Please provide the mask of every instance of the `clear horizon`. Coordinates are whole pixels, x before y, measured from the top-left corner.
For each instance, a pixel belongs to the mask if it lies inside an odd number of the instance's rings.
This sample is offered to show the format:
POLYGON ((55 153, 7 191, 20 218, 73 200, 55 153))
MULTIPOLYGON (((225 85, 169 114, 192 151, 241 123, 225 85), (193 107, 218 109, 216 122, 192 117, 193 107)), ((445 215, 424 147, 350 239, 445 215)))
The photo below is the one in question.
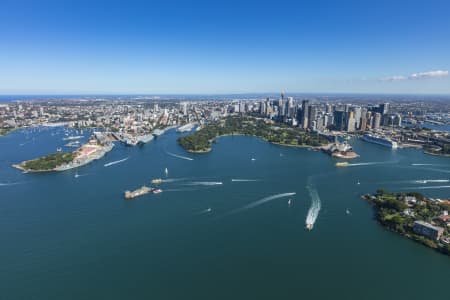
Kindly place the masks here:
POLYGON ((72 4, 61 1, 10 1, 6 0, 0 12, 0 34, 2 45, 0 49, 0 95, 214 95, 237 94, 274 94, 284 91, 288 94, 371 94, 394 95, 450 95, 450 21, 448 17, 449 1, 387 1, 367 2, 352 0, 336 2, 332 1, 228 1, 223 3, 206 1, 174 1, 169 4, 163 1, 78 1, 72 4))

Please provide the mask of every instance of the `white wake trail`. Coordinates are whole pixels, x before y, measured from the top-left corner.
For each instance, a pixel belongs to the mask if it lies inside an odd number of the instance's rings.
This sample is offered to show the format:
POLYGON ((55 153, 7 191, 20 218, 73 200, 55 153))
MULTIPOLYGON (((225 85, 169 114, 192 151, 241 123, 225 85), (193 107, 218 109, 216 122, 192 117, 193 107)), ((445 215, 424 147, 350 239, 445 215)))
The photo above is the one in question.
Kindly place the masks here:
POLYGON ((210 213, 212 212, 212 208, 209 208, 205 209, 194 214, 197 215, 201 215, 205 214, 210 213))
POLYGON ((309 192, 311 199, 311 205, 308 211, 307 217, 305 222, 308 229, 312 229, 316 221, 320 211, 321 207, 321 202, 320 198, 316 189, 312 184, 308 184, 307 188, 309 192))
POLYGON ((201 181, 196 181, 198 182, 193 182, 187 183, 184 185, 194 186, 198 185, 203 186, 208 186, 221 185, 224 183, 222 182, 217 182, 201 181))
POLYGON ((166 151, 167 154, 173 157, 182 159, 191 161, 195 160, 192 158, 179 155, 166 151))
POLYGON ((108 167, 113 165, 121 163, 129 159, 129 157, 126 157, 126 158, 119 160, 104 164, 104 167, 108 167))
POLYGON ((14 182, 10 183, 0 183, 0 186, 10 186, 23 184, 23 182, 14 182))
POLYGON ((450 182, 450 180, 448 179, 424 179, 422 180, 413 180, 412 183, 420 184, 435 183, 443 183, 450 182))
POLYGON ((351 163, 346 165, 349 166, 365 166, 372 165, 387 164, 392 162, 364 162, 362 163, 351 163))
POLYGON ((295 192, 290 192, 288 193, 283 193, 270 196, 261 199, 256 201, 237 209, 231 211, 225 214, 223 217, 226 216, 242 212, 249 209, 254 208, 263 204, 270 201, 281 198, 292 196, 296 194, 295 192))
POLYGON ((414 187, 408 187, 402 188, 400 189, 406 190, 423 189, 446 189, 450 188, 450 185, 443 185, 441 186, 430 186, 414 187))
POLYGON ((162 179, 162 182, 165 183, 179 182, 180 181, 188 180, 188 178, 173 178, 169 179, 162 179))
POLYGON ((260 180, 254 179, 231 179, 232 182, 255 182, 260 180))

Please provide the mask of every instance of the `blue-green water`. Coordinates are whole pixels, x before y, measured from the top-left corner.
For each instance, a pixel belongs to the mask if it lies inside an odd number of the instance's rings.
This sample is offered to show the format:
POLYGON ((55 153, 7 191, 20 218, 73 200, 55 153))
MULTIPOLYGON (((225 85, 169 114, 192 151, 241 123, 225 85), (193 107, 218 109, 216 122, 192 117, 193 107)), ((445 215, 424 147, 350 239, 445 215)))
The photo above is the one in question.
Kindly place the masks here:
POLYGON ((381 187, 395 190, 414 187, 432 197, 445 198, 450 197, 450 183, 419 184, 414 180, 433 179, 450 180, 450 159, 425 155, 414 149, 393 150, 356 140, 350 141, 361 157, 350 163, 380 163, 339 168, 334 167, 335 160, 319 152, 276 146, 251 137, 228 137, 219 139, 211 153, 202 155, 186 154, 176 143, 177 133, 172 131, 143 147, 127 148, 119 144, 102 159, 77 170, 50 174, 23 174, 9 166, 13 163, 48 153, 63 145, 61 127, 30 132, 20 130, 0 139, 0 299, 323 299, 407 299, 446 298, 450 266, 448 257, 383 229, 374 221, 371 207, 358 196, 381 187), (162 184, 163 193, 124 201, 123 192, 149 183, 152 178, 165 178, 164 170, 167 166, 169 182, 162 184), (321 208, 312 232, 305 231, 305 221, 315 193, 320 197, 321 208), (127 157, 127 161, 108 167, 103 164, 127 157), (297 193, 292 196, 282 197, 284 193, 297 193), (243 179, 255 181, 236 181, 231 179, 243 179), (173 154, 193 159, 184 159, 173 154), (419 188, 441 186, 430 189, 419 188))

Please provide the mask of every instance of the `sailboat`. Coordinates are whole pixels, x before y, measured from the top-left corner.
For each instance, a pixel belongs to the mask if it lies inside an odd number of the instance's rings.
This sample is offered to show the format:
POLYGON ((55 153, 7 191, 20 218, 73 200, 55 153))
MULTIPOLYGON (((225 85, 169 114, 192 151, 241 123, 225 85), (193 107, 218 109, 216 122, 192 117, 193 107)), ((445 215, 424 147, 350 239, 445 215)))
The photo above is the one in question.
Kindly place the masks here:
POLYGON ((165 171, 165 175, 168 176, 168 170, 166 166, 165 171))

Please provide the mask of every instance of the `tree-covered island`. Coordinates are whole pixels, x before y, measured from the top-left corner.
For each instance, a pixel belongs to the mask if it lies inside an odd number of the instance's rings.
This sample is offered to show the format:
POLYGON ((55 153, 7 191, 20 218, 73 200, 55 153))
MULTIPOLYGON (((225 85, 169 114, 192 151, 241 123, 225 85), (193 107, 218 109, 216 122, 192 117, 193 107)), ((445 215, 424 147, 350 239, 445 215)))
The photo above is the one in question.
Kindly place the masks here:
POLYGON ((450 209, 450 200, 444 200, 430 199, 417 192, 397 193, 387 191, 380 189, 373 195, 368 194, 363 196, 369 203, 373 204, 377 221, 386 228, 441 252, 450 256, 450 217, 448 213, 450 209))
POLYGON ((68 153, 58 153, 52 154, 39 158, 22 162, 18 165, 14 166, 26 172, 40 172, 51 171, 55 170, 59 166, 64 165, 70 163, 75 159, 75 155, 72 151, 68 153))
POLYGON ((178 138, 178 143, 187 151, 193 153, 203 153, 211 151, 212 144, 217 137, 231 135, 244 135, 255 136, 271 143, 287 146, 306 147, 318 147, 328 144, 327 140, 317 134, 307 132, 298 128, 293 128, 281 123, 274 123, 264 119, 246 116, 232 116, 218 121, 209 123, 193 134, 178 138))

